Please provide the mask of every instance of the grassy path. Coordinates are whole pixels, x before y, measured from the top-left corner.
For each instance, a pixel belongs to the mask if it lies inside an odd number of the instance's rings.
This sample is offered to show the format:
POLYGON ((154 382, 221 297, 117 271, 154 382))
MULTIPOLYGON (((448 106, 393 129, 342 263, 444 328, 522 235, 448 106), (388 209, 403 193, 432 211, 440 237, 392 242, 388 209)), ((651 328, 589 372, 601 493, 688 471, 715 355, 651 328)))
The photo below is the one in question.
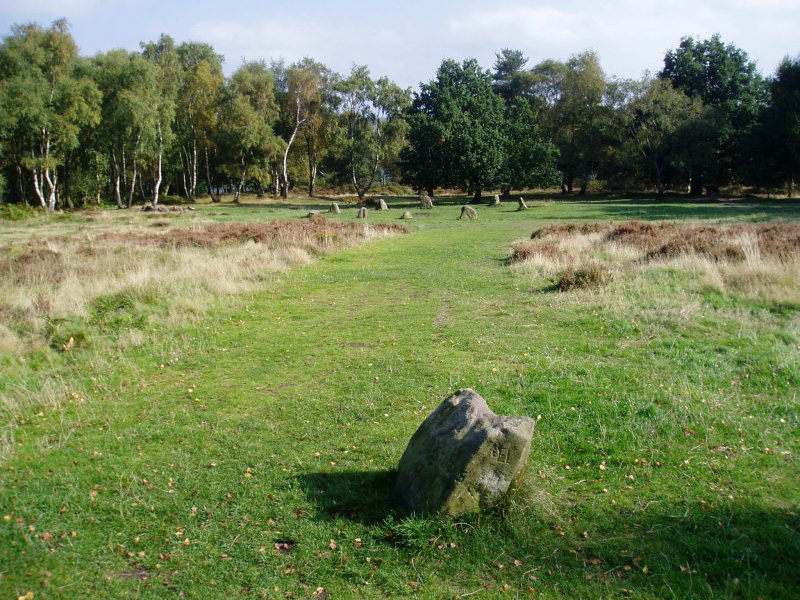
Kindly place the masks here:
MULTIPOLYGON (((245 299, 233 313, 212 312, 202 324, 156 337, 156 365, 152 346, 120 359, 117 370, 100 369, 87 375, 64 409, 30 415, 17 433, 17 453, 7 463, 0 500, 0 588, 6 596, 34 591, 38 597, 791 597, 798 589, 798 314, 777 315, 768 310, 733 321, 741 306, 702 309, 688 321, 675 312, 657 313, 648 289, 632 286, 633 300, 614 309, 614 294, 555 295, 504 264, 511 242, 528 236, 538 219, 595 218, 616 213, 618 206, 559 207, 517 217, 513 212, 455 223, 445 208, 415 223, 411 234, 338 253, 285 277, 274 288, 245 299), (497 413, 539 415, 527 488, 505 515, 460 520, 403 518, 383 503, 391 473, 416 426, 446 395, 460 387, 475 387, 497 413)), ((658 285, 681 283, 678 274, 662 273, 658 285)), ((683 295, 658 303, 658 310, 685 300, 683 295)))

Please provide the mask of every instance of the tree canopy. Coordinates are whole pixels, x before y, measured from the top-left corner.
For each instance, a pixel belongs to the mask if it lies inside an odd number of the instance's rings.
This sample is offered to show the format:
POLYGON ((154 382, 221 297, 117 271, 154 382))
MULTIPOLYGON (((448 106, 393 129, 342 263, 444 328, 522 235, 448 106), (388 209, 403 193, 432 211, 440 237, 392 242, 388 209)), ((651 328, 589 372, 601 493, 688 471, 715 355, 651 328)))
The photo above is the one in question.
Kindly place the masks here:
POLYGON ((692 178, 697 193, 704 178, 717 184, 740 180, 739 166, 743 164, 743 142, 756 121, 766 102, 768 88, 747 53, 732 44, 725 44, 718 34, 706 40, 696 40, 690 37, 683 38, 678 48, 667 52, 664 59, 664 67, 659 76, 672 82, 675 88, 684 91, 690 98, 698 98, 714 111, 716 161, 711 168, 702 169, 692 178))
POLYGON ((491 75, 474 60, 467 60, 460 64, 453 60, 444 60, 438 70, 436 79, 421 86, 421 91, 415 95, 409 114, 409 139, 411 147, 418 150, 405 156, 410 172, 420 171, 420 184, 428 188, 439 186, 460 187, 472 192, 479 199, 483 189, 492 188, 500 183, 505 156, 504 115, 504 102, 493 90, 491 75), (431 162, 429 166, 422 165, 420 161, 431 162))
POLYGON ((46 28, 34 23, 13 26, 0 44, 0 180, 3 200, 34 203, 49 210, 78 203, 110 201, 122 209, 138 201, 156 204, 163 195, 179 195, 191 201, 205 194, 217 201, 221 193, 231 193, 237 201, 244 190, 288 196, 292 189, 314 195, 321 178, 323 187, 351 191, 362 201, 378 185, 405 183, 432 195, 437 188, 461 189, 480 199, 482 192, 562 185, 563 193, 602 187, 687 190, 697 195, 725 184, 791 188, 799 170, 798 59, 785 58, 771 78, 762 77, 746 52, 715 35, 704 40, 687 37, 666 53, 659 76, 638 81, 607 77, 595 51, 577 52, 564 61, 547 58, 534 62, 519 49, 501 48, 490 72, 473 59, 442 61, 434 78, 413 93, 384 77, 375 77, 364 64, 343 75, 308 56, 288 66, 282 59, 244 62, 227 77, 223 71, 224 58, 204 42, 177 43, 166 33, 134 50, 114 50, 83 58, 64 19, 46 28))

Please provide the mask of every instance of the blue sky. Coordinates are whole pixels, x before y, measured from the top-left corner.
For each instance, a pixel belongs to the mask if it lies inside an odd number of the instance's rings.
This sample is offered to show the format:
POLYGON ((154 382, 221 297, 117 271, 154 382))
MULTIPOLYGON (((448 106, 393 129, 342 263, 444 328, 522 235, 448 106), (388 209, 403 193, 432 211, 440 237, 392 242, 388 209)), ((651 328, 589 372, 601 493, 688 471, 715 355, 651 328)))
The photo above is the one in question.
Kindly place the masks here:
POLYGON ((442 58, 477 58, 485 68, 491 68, 495 53, 505 47, 523 50, 532 65, 547 58, 563 59, 589 48, 596 50, 607 74, 639 78, 645 70, 659 71, 666 51, 677 46, 682 36, 689 35, 705 38, 717 32, 747 52, 765 74, 771 74, 783 56, 800 54, 800 39, 796 33, 800 20, 800 0, 515 0, 401 0, 393 2, 357 0, 261 0, 0 0, 0 29, 5 36, 13 23, 35 21, 45 25, 60 17, 66 17, 83 54, 90 55, 113 48, 137 49, 140 41, 154 40, 164 31, 179 41, 193 40, 211 43, 226 59, 226 72, 232 72, 242 60, 283 58, 289 63, 308 55, 343 73, 354 63, 369 65, 374 77, 385 75, 403 85, 415 88, 419 82, 432 79, 442 58))

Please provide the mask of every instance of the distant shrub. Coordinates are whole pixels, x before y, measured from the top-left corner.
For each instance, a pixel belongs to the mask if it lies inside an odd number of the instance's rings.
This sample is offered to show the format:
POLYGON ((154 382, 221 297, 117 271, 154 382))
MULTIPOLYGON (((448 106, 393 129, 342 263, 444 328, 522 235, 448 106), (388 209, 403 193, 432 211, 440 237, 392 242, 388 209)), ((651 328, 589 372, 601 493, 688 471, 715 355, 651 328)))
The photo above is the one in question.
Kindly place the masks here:
POLYGON ((61 283, 66 278, 67 270, 66 262, 63 256, 59 253, 47 248, 35 248, 21 254, 0 258, 0 274, 16 284, 32 286, 43 285, 50 285, 61 283))
POLYGON ((671 222, 654 223, 638 221, 630 221, 630 222, 617 225, 612 227, 605 237, 606 241, 614 242, 647 251, 656 248, 674 235, 679 227, 671 222))
POLYGON ((116 293, 99 296, 92 303, 92 311, 95 317, 102 319, 107 314, 133 308, 137 305, 137 298, 130 292, 124 291, 116 293))
POLYGON ((403 196, 409 196, 414 195, 412 189, 396 183, 390 183, 392 184, 381 185, 373 187, 370 191, 370 195, 380 195, 403 196))
POLYGON ((546 226, 536 230, 531 234, 531 239, 540 239, 551 236, 576 235, 580 234, 585 235, 602 232, 607 230, 613 226, 606 223, 593 223, 576 224, 572 223, 546 226))
MULTIPOLYGON (((701 225, 666 222, 633 221, 617 224, 590 223, 578 224, 570 223, 543 227, 534 231, 530 237, 534 240, 557 238, 562 241, 567 237, 598 233, 603 234, 602 241, 595 244, 598 248, 609 243, 632 248, 643 253, 641 257, 645 262, 662 259, 673 259, 688 255, 698 255, 719 262, 740 262, 753 257, 756 253, 762 257, 785 259, 797 256, 800 251, 800 223, 783 223, 701 225)), ((512 260, 524 260, 528 256, 537 252, 536 246, 521 246, 514 249, 512 260)))
POLYGON ((171 230, 164 233, 110 233, 99 236, 98 240, 113 242, 117 241, 143 245, 154 245, 165 248, 172 247, 186 247, 213 248, 219 246, 250 241, 274 247, 284 247, 292 245, 302 245, 319 246, 318 241, 335 239, 343 242, 361 240, 370 232, 387 233, 406 233, 408 228, 400 224, 371 224, 365 227, 364 223, 343 223, 332 221, 320 215, 315 215, 309 219, 301 221, 274 221, 267 223, 248 222, 240 223, 213 223, 201 228, 184 228, 171 230))
POLYGON ((556 286, 559 291, 564 292, 577 289, 585 289, 599 287, 604 284, 608 283, 611 279, 611 272, 600 263, 591 261, 575 266, 571 266, 564 270, 559 276, 557 280, 556 286))
POLYGON ((85 322, 77 318, 73 318, 65 319, 61 318, 48 321, 46 329, 46 334, 49 346, 54 350, 67 352, 75 349, 84 348, 88 346, 90 342, 90 334, 85 322))
POLYGON ((184 203, 189 201, 181 196, 173 195, 161 195, 159 199, 159 204, 164 204, 175 205, 184 203))
POLYGON ((772 256, 785 259, 791 256, 796 255, 800 252, 800 223, 781 223, 773 224, 767 223, 756 226, 758 238, 759 249, 762 255, 768 256, 772 256))
POLYGON ((126 330, 133 329, 142 329, 146 326, 145 304, 157 302, 157 298, 148 298, 146 294, 134 293, 130 291, 122 291, 97 297, 91 304, 91 322, 95 325, 104 333, 117 335, 126 330))
POLYGON ((564 259, 567 255, 553 242, 530 242, 517 245, 512 248, 511 262, 522 262, 530 259, 534 257, 539 257, 543 259, 556 260, 564 259))
POLYGON ((13 221, 21 221, 33 218, 41 215, 43 213, 38 209, 25 204, 0 204, 0 220, 13 221))
POLYGON ((744 249, 733 241, 720 238, 719 232, 708 231, 689 233, 682 236, 676 236, 655 250, 647 254, 646 260, 665 259, 671 259, 689 255, 700 255, 716 261, 741 261, 745 259, 744 249))

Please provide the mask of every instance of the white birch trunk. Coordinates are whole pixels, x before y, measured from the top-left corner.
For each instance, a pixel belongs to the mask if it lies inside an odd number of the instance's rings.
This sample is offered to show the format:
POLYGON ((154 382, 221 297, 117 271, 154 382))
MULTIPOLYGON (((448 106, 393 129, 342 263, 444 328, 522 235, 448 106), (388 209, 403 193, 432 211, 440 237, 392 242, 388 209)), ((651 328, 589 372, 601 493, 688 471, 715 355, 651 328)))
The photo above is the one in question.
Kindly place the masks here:
POLYGON ((47 209, 47 204, 44 195, 42 191, 41 186, 39 179, 39 173, 35 166, 32 170, 33 175, 33 179, 34 189, 37 196, 39 198, 40 204, 43 209, 47 209))
POLYGON ((242 165, 241 178, 234 197, 234 203, 239 204, 240 200, 241 192, 245 182, 246 178, 246 173, 247 167, 246 162, 243 156, 241 162, 242 165))
POLYGON ((157 173, 156 180, 153 187, 153 208, 157 207, 159 196, 159 192, 162 181, 162 168, 163 146, 163 135, 160 122, 158 126, 159 144, 159 148, 157 166, 157 173))
POLYGON ((123 208, 123 205, 121 197, 121 192, 120 187, 121 183, 119 173, 115 177, 115 197, 117 205, 119 209, 123 208))
POLYGON ((49 188, 48 203, 48 212, 54 212, 56 203, 57 174, 56 172, 53 173, 53 177, 51 179, 50 170, 45 168, 44 176, 49 188))
POLYGON ((191 198, 191 192, 189 188, 189 184, 187 180, 187 172, 189 160, 187 155, 182 147, 179 152, 179 156, 181 163, 181 175, 183 183, 183 188, 185 193, 187 197, 191 198))
POLYGON ((136 143, 134 147, 134 153, 132 159, 132 168, 133 170, 128 199, 128 208, 132 207, 135 190, 135 186, 137 178, 138 173, 137 168, 137 158, 141 134, 138 135, 136 143))
POLYGON ((208 192, 212 202, 217 202, 218 199, 213 190, 210 172, 210 168, 208 150, 206 145, 204 149, 205 151, 206 177, 208 192))
POLYGON ((137 170, 136 161, 134 158, 133 163, 133 172, 129 191, 127 207, 131 208, 133 203, 133 199, 135 192, 135 185, 137 178, 137 170))
POLYGON ((197 144, 196 135, 193 130, 192 142, 191 179, 191 190, 190 197, 193 202, 196 198, 197 184, 197 160, 198 156, 197 149, 197 144))
POLYGON ((287 170, 288 154, 292 144, 300 127, 305 121, 305 119, 300 119, 301 105, 299 95, 296 99, 296 125, 288 142, 284 153, 283 160, 282 187, 282 196, 287 199, 288 195, 288 168, 287 170))

